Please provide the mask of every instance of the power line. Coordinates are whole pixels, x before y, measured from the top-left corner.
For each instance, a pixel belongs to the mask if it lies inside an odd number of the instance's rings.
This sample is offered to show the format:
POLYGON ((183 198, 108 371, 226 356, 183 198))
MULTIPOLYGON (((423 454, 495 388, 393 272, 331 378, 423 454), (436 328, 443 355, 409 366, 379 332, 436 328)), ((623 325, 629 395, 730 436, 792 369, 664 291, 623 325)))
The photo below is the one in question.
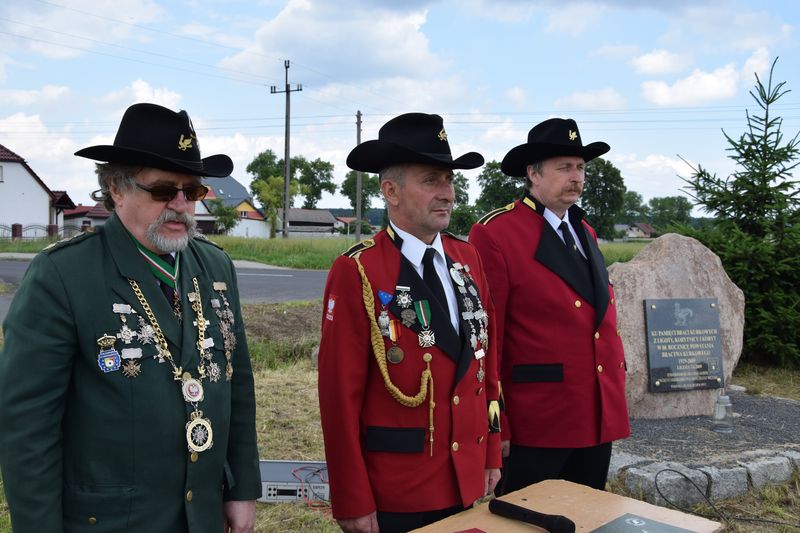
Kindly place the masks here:
MULTIPOLYGON (((82 40, 106 46, 134 52, 164 58, 169 59, 174 61, 188 63, 211 68, 217 70, 226 71, 255 78, 261 78, 265 81, 273 81, 271 78, 233 69, 209 64, 150 51, 133 48, 83 36, 59 31, 6 18, 0 17, 1 20, 15 24, 68 37, 82 40)), ((24 35, 7 33, 7 34, 17 36, 26 39, 30 37, 24 35)), ((55 46, 67 46, 60 43, 51 43, 55 46)), ((88 49, 82 49, 80 50, 91 51, 88 49)))

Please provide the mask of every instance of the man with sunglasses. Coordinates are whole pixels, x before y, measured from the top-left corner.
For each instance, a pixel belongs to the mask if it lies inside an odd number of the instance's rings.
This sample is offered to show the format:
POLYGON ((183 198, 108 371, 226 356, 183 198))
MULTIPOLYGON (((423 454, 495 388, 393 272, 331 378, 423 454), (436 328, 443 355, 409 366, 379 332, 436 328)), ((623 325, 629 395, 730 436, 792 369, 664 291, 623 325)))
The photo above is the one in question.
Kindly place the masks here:
POLYGON ((14 531, 156 531, 185 532, 254 531, 255 500, 261 493, 255 422, 254 386, 232 261, 224 252, 197 233, 194 219, 195 203, 208 193, 200 178, 229 176, 234 165, 226 154, 201 158, 195 131, 185 110, 177 113, 153 104, 134 104, 125 112, 113 145, 91 146, 75 154, 102 162, 95 165, 100 188, 93 196, 113 212, 109 220, 96 230, 50 246, 32 261, 4 322, 5 345, 0 360, 0 467, 14 531))

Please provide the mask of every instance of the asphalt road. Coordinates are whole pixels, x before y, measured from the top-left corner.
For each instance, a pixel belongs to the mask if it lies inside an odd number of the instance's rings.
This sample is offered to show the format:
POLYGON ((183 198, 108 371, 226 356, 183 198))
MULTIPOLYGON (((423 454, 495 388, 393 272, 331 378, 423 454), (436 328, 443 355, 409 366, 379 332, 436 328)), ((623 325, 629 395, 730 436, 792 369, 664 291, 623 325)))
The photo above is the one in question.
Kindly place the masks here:
MULTIPOLYGON (((236 269, 238 278, 240 297, 243 303, 272 303, 297 300, 306 300, 321 299, 323 294, 327 271, 240 267, 237 265, 236 269)), ((30 261, 10 260, 0 260, 0 280, 14 287, 18 286, 30 261)), ((4 319, 13 296, 8 294, 1 294, 0 299, 0 323, 4 319)))

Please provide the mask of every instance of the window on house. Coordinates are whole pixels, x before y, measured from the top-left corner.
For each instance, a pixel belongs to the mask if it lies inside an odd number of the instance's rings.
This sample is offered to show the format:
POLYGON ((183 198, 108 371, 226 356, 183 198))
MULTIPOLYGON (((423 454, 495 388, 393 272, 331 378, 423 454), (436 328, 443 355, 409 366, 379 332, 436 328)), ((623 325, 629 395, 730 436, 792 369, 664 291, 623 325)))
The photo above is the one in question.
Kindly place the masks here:
POLYGON ((243 218, 247 218, 247 211, 240 211, 240 217, 243 218))

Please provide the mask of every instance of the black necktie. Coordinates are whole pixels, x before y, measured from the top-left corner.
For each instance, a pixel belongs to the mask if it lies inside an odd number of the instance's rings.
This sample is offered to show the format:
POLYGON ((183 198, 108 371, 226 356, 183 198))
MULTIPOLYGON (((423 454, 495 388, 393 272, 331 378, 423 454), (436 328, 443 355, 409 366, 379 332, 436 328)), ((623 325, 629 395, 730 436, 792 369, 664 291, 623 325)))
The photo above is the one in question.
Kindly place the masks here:
POLYGON ((449 310, 447 300, 443 286, 434 266, 433 262, 433 258, 436 252, 435 248, 427 248, 423 257, 422 263, 423 265, 423 279, 431 291, 444 309, 449 310))
POLYGON ((575 241, 569 229, 569 227, 566 221, 562 221, 559 227, 562 233, 564 241, 569 251, 573 254, 578 258, 584 261, 586 260, 585 258, 578 249, 575 241))

